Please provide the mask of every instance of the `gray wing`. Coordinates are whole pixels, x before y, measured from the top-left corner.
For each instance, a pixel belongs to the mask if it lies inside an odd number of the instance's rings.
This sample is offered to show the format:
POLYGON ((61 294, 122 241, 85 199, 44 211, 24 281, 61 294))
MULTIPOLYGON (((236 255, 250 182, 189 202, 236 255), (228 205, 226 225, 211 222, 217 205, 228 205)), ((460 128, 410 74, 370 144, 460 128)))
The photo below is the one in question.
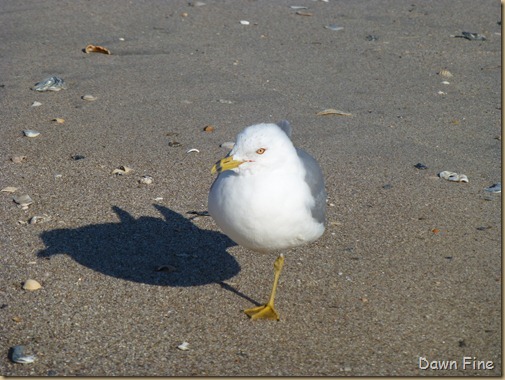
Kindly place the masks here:
POLYGON ((311 193, 315 200, 315 204, 311 210, 311 213, 314 219, 323 224, 325 220, 326 198, 326 194, 323 175, 318 163, 314 158, 304 151, 296 147, 297 154, 302 161, 306 172, 305 179, 309 186, 311 191, 311 193))
POLYGON ((282 120, 277 123, 277 124, 286 134, 289 138, 291 138, 292 132, 292 128, 290 124, 287 120, 282 120))

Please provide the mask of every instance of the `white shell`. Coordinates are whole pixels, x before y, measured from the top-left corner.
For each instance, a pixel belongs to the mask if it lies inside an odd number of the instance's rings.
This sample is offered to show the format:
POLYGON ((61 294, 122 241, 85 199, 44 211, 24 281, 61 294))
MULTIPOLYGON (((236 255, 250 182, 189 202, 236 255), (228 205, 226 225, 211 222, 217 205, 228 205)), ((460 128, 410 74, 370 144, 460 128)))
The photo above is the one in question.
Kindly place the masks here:
POLYGON ((139 180, 139 183, 144 184, 152 184, 154 180, 153 181, 153 177, 147 175, 143 175, 139 180))
POLYGON ((184 351, 189 350, 189 343, 187 342, 182 342, 184 343, 180 344, 177 348, 180 350, 184 351))
POLYGON ((250 25, 250 22, 246 20, 240 20, 240 24, 245 25, 250 25))
POLYGON ((439 177, 450 181, 457 182, 463 182, 468 183, 469 181, 466 175, 448 171, 443 171, 438 174, 439 177))
POLYGON ((28 223, 31 224, 42 223, 50 220, 52 218, 46 214, 42 214, 44 215, 36 215, 29 219, 28 223))
POLYGON ((24 355, 24 346, 19 345, 12 347, 12 349, 11 360, 16 363, 24 364, 33 363, 35 359, 35 356, 33 355, 28 356, 24 355))
POLYGON ((2 192, 6 192, 11 193, 15 192, 18 188, 10 186, 6 187, 1 190, 0 191, 2 192))
POLYGON ((197 149, 194 148, 189 150, 185 153, 197 152, 195 153, 199 153, 201 152, 197 149))
POLYGON ((36 137, 40 135, 40 132, 33 130, 24 130, 23 132, 26 137, 36 137))
POLYGON ((23 287, 24 290, 27 290, 32 291, 40 289, 42 287, 40 283, 37 281, 32 279, 28 279, 28 280, 24 282, 23 287))
POLYGON ((14 202, 18 204, 20 208, 26 209, 29 205, 33 203, 33 201, 29 195, 26 194, 22 195, 13 197, 14 202))
POLYGON ((42 105, 42 103, 37 101, 34 101, 31 106, 33 107, 37 107, 42 105))
POLYGON ((82 96, 82 99, 88 101, 93 101, 97 100, 97 97, 87 94, 89 95, 86 95, 82 96))

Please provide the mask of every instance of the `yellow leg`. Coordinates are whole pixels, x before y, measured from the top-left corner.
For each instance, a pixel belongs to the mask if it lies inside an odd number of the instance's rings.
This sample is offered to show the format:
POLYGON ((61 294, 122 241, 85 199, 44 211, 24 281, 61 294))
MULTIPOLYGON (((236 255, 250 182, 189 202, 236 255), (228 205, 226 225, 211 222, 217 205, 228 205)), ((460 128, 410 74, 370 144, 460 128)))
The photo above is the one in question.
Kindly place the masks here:
POLYGON ((270 298, 267 304, 260 306, 243 310, 252 320, 259 319, 270 319, 279 320, 279 316, 274 307, 274 301, 277 288, 278 282, 282 269, 284 262, 284 257, 281 253, 274 263, 274 281, 270 298))

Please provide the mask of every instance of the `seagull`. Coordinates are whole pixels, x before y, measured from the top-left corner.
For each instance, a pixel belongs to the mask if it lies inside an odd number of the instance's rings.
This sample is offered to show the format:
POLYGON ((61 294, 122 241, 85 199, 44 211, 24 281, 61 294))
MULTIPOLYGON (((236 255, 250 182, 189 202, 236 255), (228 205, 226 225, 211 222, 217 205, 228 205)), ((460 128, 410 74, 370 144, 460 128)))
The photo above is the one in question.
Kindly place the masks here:
MULTIPOLYGON (((209 190, 208 203, 209 213, 223 232, 236 243, 248 249, 258 252, 267 252, 288 249, 313 242, 324 233, 326 194, 322 172, 316 160, 306 152, 294 146, 291 140, 292 128, 287 120, 276 123, 263 123, 249 126, 237 135, 235 144, 227 156, 216 163, 211 170, 212 174, 219 173, 209 190)), ((284 255, 281 253, 274 262, 274 281, 269 300, 265 305, 243 310, 252 320, 261 319, 279 320, 279 315, 273 306, 278 283, 284 262, 284 255)))

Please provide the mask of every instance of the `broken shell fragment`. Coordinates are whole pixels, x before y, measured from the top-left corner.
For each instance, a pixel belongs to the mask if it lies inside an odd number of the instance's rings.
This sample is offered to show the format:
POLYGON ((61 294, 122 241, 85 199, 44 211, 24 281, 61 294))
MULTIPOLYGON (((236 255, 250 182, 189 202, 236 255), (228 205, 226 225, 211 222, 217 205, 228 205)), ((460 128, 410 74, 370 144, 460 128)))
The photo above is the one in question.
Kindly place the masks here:
POLYGON ((85 53, 90 53, 92 52, 105 54, 109 55, 111 54, 110 50, 106 48, 101 46, 97 46, 90 44, 85 47, 85 53))
POLYGON ((343 116, 353 116, 351 115, 353 114, 342 111, 341 111, 334 109, 326 109, 322 111, 321 111, 316 114, 318 116, 334 115, 343 116))
POLYGON ((476 33, 469 32, 463 31, 461 36, 456 36, 454 37, 464 38, 468 40, 472 40, 485 41, 486 39, 487 38, 483 35, 476 33))
POLYGON ((240 20, 240 24, 243 25, 250 25, 250 22, 246 20, 240 20))
POLYGON ((189 350, 189 343, 187 342, 182 342, 184 343, 180 344, 177 348, 180 350, 184 351, 189 350))
POLYGON ((96 97, 92 95, 87 94, 87 95, 82 96, 82 99, 88 101, 93 101, 97 100, 97 97, 96 97))
POLYGON ((47 78, 40 82, 36 83, 34 90, 39 92, 52 91, 59 91, 67 88, 62 78, 56 76, 52 76, 47 78))
POLYGON ((453 75, 449 70, 443 69, 438 73, 438 74, 443 77, 448 78, 454 77, 453 76, 453 75))
POLYGON ((42 103, 37 101, 34 101, 31 106, 34 107, 38 107, 42 105, 42 103))
POLYGON ((190 149, 185 153, 190 153, 194 152, 199 153, 201 152, 197 149, 194 148, 190 149))
POLYGON ((29 205, 30 205, 34 202, 33 201, 29 195, 26 194, 22 195, 13 197, 14 202, 18 204, 19 207, 23 209, 27 209, 29 205))
POLYGON ((39 289, 42 287, 40 283, 37 281, 32 279, 28 279, 28 280, 24 282, 23 287, 24 290, 34 291, 39 289))
POLYGON ((152 184, 154 180, 153 177, 152 177, 148 175, 145 175, 141 177, 138 182, 141 184, 148 184, 146 185, 152 184))
POLYGON ((24 364, 33 363, 35 359, 35 356, 33 355, 28 356, 24 355, 24 346, 20 345, 16 345, 18 346, 11 347, 9 354, 11 361, 15 362, 16 363, 24 364))
POLYGON ((304 16, 310 16, 314 15, 310 12, 300 10, 296 12, 297 15, 304 16))
POLYGON ((438 174, 439 177, 450 181, 457 182, 463 182, 468 183, 469 181, 466 175, 448 171, 443 171, 438 174))
POLYGON ((113 170, 112 173, 113 174, 120 175, 124 175, 128 174, 133 171, 133 169, 126 166, 120 166, 120 167, 113 170))
POLYGON ((304 6, 290 6, 291 9, 299 10, 302 9, 308 9, 308 7, 304 6))
POLYGON ((501 193, 501 182, 497 182, 499 183, 493 184, 493 185, 486 188, 485 187, 485 191, 492 193, 501 193))
POLYGON ((338 31, 344 29, 344 27, 339 26, 335 24, 328 24, 330 25, 326 25, 325 28, 333 31, 338 31))
POLYGON ((0 191, 3 192, 11 193, 15 192, 18 188, 10 186, 9 186, 7 187, 6 187, 1 190, 0 191))
POLYGON ((18 164, 18 163, 22 163, 23 161, 27 159, 27 156, 13 156, 11 159, 11 161, 18 164))
POLYGON ((62 124, 66 121, 62 118, 55 118, 51 120, 59 124, 62 124))
POLYGON ((215 129, 213 125, 208 125, 204 127, 203 130, 204 131, 209 133, 214 131, 214 129, 215 129))
POLYGON ((40 132, 33 130, 24 130, 23 133, 26 137, 36 137, 40 135, 40 132))
POLYGON ((45 214, 41 215, 36 215, 29 219, 28 223, 30 224, 43 223, 48 221, 52 218, 49 215, 45 214))

